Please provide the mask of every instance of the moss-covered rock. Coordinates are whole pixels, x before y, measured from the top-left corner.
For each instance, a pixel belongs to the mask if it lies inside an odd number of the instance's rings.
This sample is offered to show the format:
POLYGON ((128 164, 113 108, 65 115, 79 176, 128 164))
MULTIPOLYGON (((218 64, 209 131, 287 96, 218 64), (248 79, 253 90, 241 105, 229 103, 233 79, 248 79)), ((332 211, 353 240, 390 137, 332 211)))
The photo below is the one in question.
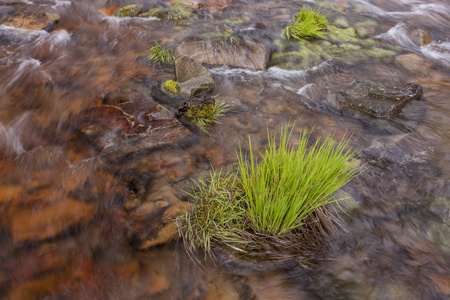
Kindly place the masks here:
POLYGON ((358 43, 360 40, 357 33, 355 28, 351 27, 344 28, 340 28, 332 25, 327 26, 328 34, 328 39, 338 42, 351 42, 358 43))
POLYGON ((336 26, 341 28, 345 28, 349 27, 349 24, 346 18, 344 17, 340 17, 336 19, 332 22, 332 23, 336 25, 336 26))
POLYGON ((355 28, 357 32, 360 37, 366 37, 375 33, 376 27, 378 25, 376 21, 370 20, 366 20, 368 21, 359 22, 355 24, 355 28))
POLYGON ((186 113, 185 114, 186 117, 195 118, 202 118, 210 116, 214 112, 215 108, 215 103, 206 103, 202 105, 193 106, 189 107, 186 113))
MULTIPOLYGON (((328 33, 326 40, 316 40, 310 41, 306 40, 302 40, 294 42, 287 42, 280 39, 275 41, 274 45, 280 49, 273 53, 271 58, 270 65, 280 67, 286 69, 299 69, 310 68, 319 65, 322 61, 330 59, 334 57, 346 64, 354 64, 362 61, 381 60, 387 62, 392 62, 399 50, 389 46, 381 47, 376 45, 375 41, 370 38, 361 38, 354 27, 341 28, 331 25, 327 27, 328 33)), ((361 22, 360 25, 365 26, 374 25, 374 22, 361 22)))
POLYGON ((132 4, 120 8, 115 11, 114 10, 113 16, 120 17, 136 17, 142 10, 142 6, 134 4, 132 4))
POLYGON ((180 87, 178 82, 173 80, 168 80, 164 82, 163 87, 164 90, 172 94, 176 94, 179 92, 180 88, 180 87))

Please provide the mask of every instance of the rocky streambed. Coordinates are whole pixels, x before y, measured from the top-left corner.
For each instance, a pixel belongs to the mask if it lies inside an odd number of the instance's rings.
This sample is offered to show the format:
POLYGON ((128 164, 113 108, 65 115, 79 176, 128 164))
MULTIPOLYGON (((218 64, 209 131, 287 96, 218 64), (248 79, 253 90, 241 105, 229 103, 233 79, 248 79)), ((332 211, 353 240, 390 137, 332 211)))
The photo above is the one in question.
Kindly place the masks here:
POLYGON ((5 1, 0 4, 0 299, 429 299, 446 299, 450 293, 449 260, 449 196, 450 107, 448 103, 450 55, 448 43, 449 9, 444 0, 391 2, 374 0, 292 1, 205 0, 155 1, 61 1, 51 0, 5 1), (262 151, 266 147, 267 128, 270 132, 289 121, 296 121, 295 134, 304 128, 312 132, 313 140, 334 132, 336 139, 352 135, 351 147, 357 150, 360 162, 368 166, 364 173, 340 191, 352 199, 342 204, 346 213, 342 215, 345 225, 305 260, 301 256, 278 261, 245 258, 220 252, 198 264, 187 255, 172 220, 192 206, 187 195, 191 181, 213 168, 232 167, 240 144, 245 151, 249 133, 255 148, 262 151), (330 23, 325 38, 299 41, 284 39, 283 31, 303 5, 310 5, 326 13, 330 23), (184 114, 192 107, 201 109, 218 97, 232 108, 205 133, 184 114), (147 59, 148 51, 155 41, 174 52, 174 64, 158 64, 147 59), (170 94, 160 88, 167 79, 180 81, 180 94, 170 94))

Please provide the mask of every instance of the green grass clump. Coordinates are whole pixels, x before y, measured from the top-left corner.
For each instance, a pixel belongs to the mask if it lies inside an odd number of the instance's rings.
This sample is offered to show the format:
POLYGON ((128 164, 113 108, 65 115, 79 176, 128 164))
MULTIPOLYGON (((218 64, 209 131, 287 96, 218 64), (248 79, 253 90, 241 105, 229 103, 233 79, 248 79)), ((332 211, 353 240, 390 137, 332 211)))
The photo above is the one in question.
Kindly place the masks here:
POLYGON ((318 140, 307 150, 309 135, 304 132, 300 134, 298 142, 294 147, 290 142, 292 131, 287 124, 278 137, 268 135, 268 149, 259 156, 253 150, 250 137, 248 158, 240 150, 238 154, 238 170, 235 174, 212 171, 210 180, 200 180, 191 196, 195 202, 193 209, 184 215, 183 237, 189 248, 196 249, 199 245, 208 253, 213 243, 226 245, 236 250, 245 251, 257 249, 267 251, 277 249, 306 250, 320 243, 320 239, 324 237, 327 230, 332 230, 333 220, 326 208, 326 204, 345 199, 335 199, 332 194, 356 176, 361 169, 354 159, 355 151, 345 149, 349 146, 349 139, 344 139, 336 144, 333 140, 333 136, 329 136, 322 142, 318 140))
POLYGON ((289 232, 298 227, 303 225, 308 216, 318 208, 334 201, 332 194, 358 174, 357 162, 351 162, 355 155, 354 151, 346 150, 350 140, 343 140, 334 146, 333 136, 328 136, 323 143, 318 140, 308 152, 307 143, 309 136, 303 132, 300 136, 297 146, 289 146, 292 131, 285 126, 281 131, 278 143, 275 136, 268 135, 269 146, 262 156, 263 160, 259 161, 251 146, 251 140, 249 139, 250 146, 249 153, 251 159, 247 160, 241 152, 238 159, 239 163, 239 171, 243 188, 245 192, 245 200, 253 229, 260 233, 279 236, 289 232))
POLYGON ((176 94, 178 93, 180 89, 179 84, 177 81, 171 80, 166 80, 163 85, 164 89, 170 92, 171 93, 176 94))
POLYGON ((158 42, 154 41, 155 45, 154 46, 150 48, 147 58, 152 61, 154 61, 161 64, 166 63, 172 63, 175 59, 174 55, 173 55, 172 51, 163 48, 158 42))
POLYGON ((296 17, 295 21, 289 25, 285 27, 285 35, 287 39, 293 38, 299 40, 304 38, 307 39, 319 37, 324 38, 326 33, 323 31, 328 25, 328 21, 325 15, 322 15, 319 10, 316 11, 310 8, 303 6, 302 9, 296 17))
POLYGON ((202 131, 207 132, 210 126, 216 123, 220 123, 219 118, 223 116, 229 109, 229 105, 225 104, 222 100, 217 98, 214 103, 210 103, 204 104, 202 108, 200 109, 194 106, 187 111, 185 115, 191 119, 202 131))
POLYGON ((125 6, 118 9, 113 13, 113 16, 120 17, 134 17, 138 15, 142 10, 142 7, 138 5, 134 4, 126 6, 125 6))
POLYGON ((245 242, 242 237, 242 233, 245 229, 245 218, 246 212, 242 196, 242 192, 237 175, 220 171, 211 171, 209 180, 205 180, 201 179, 197 181, 194 191, 190 196, 195 199, 194 205, 194 209, 186 213, 182 218, 185 224, 184 230, 185 234, 184 239, 188 241, 190 249, 195 249, 199 246, 209 252, 213 243, 225 244, 233 247, 233 244, 245 242))
POLYGON ((192 16, 192 13, 188 10, 184 8, 180 5, 179 1, 177 1, 173 7, 173 9, 174 13, 173 13, 172 17, 174 20, 181 19, 186 19, 192 16))
POLYGON ((171 20, 179 20, 186 19, 192 16, 192 12, 182 7, 178 1, 174 4, 174 6, 173 7, 165 9, 155 8, 152 9, 147 13, 151 16, 156 17, 160 19, 171 20))

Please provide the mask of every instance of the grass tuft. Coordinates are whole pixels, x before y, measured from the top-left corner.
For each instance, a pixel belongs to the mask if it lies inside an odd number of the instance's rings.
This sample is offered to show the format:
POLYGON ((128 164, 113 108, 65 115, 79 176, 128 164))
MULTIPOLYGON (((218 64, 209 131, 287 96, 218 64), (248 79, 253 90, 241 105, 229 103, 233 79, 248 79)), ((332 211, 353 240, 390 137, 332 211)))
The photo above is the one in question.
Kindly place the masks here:
POLYGON ((220 123, 219 118, 223 116, 230 108, 229 104, 225 104, 220 98, 216 98, 214 103, 211 109, 207 109, 206 107, 200 111, 198 110, 192 111, 196 108, 191 108, 185 115, 190 118, 203 132, 208 132, 209 127, 216 123, 220 123))
POLYGON ((213 243, 225 244, 234 248, 233 244, 246 242, 242 237, 242 233, 245 229, 245 217, 246 213, 242 196, 242 190, 239 185, 239 181, 236 174, 228 173, 212 170, 208 180, 199 179, 195 184, 194 192, 190 196, 195 200, 193 209, 180 218, 184 223, 183 231, 184 233, 184 240, 189 242, 189 249, 195 249, 199 246, 209 252, 213 243))
POLYGON ((345 138, 336 144, 332 135, 325 138, 323 142, 317 140, 308 151, 307 146, 310 136, 304 132, 301 133, 296 147, 290 144, 292 131, 288 125, 282 128, 280 134, 272 136, 268 133, 268 149, 259 157, 253 150, 250 137, 248 159, 240 149, 238 156, 238 173, 224 173, 220 171, 212 171, 209 180, 199 180, 191 196, 194 200, 194 207, 184 217, 183 237, 189 249, 195 249, 199 246, 209 253, 213 244, 225 245, 240 251, 297 251, 310 250, 320 244, 326 233, 335 229, 333 217, 328 211, 326 205, 332 202, 343 200, 333 198, 334 192, 358 175, 361 168, 354 159, 355 152, 347 149, 350 140, 345 138))
POLYGON ((252 149, 251 141, 249 137, 249 159, 245 158, 242 152, 239 153, 238 161, 242 185, 245 192, 245 200, 253 229, 260 233, 279 236, 287 233, 303 225, 305 221, 316 209, 334 201, 332 194, 356 176, 358 172, 357 162, 351 162, 355 155, 355 151, 345 150, 348 146, 350 140, 343 140, 334 146, 333 136, 328 136, 322 144, 319 139, 307 152, 307 143, 310 137, 305 132, 301 133, 298 143, 296 147, 290 145, 292 131, 286 125, 281 131, 278 141, 276 135, 272 137, 268 134, 269 145, 259 161, 256 154, 252 149))
POLYGON ((158 42, 154 41, 155 45, 154 46, 150 48, 147 58, 150 60, 161 64, 166 63, 172 63, 175 59, 174 55, 173 55, 172 51, 163 48, 158 42))
POLYGON ((154 8, 152 9, 148 12, 150 16, 156 17, 161 19, 177 21, 178 20, 186 19, 192 16, 192 12, 185 8, 181 6, 180 2, 178 0, 170 9, 166 9, 154 8))
POLYGON ((322 15, 319 10, 315 11, 314 9, 303 6, 302 9, 296 17, 296 20, 289 25, 285 27, 285 35, 287 39, 293 38, 299 40, 303 39, 318 38, 316 37, 324 38, 326 34, 323 30, 328 26, 328 21, 326 15, 322 15))

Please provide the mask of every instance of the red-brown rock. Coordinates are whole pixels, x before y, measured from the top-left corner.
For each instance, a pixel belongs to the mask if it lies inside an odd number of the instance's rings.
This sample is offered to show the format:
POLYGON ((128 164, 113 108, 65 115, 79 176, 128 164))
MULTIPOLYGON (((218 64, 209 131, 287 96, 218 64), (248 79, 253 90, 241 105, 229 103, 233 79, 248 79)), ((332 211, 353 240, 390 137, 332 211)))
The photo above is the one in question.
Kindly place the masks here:
POLYGON ((72 227, 72 226, 81 222, 87 221, 93 217, 96 211, 96 205, 83 203, 69 199, 61 199, 59 202, 40 209, 34 208, 22 208, 19 210, 5 213, 1 221, 6 228, 10 230, 12 237, 15 242, 22 242, 32 240, 42 240, 54 237, 72 227))
POLYGON ((59 15, 50 13, 44 13, 33 15, 35 14, 29 14, 22 13, 9 17, 2 25, 10 26, 18 28, 33 30, 44 30, 51 31, 53 28, 56 22, 60 19, 59 15))
POLYGON ((246 68, 250 69, 263 70, 267 68, 268 54, 269 54, 268 50, 264 44, 247 41, 245 43, 241 44, 219 47, 214 46, 213 44, 203 41, 186 41, 181 43, 176 50, 175 55, 177 58, 183 55, 190 57, 199 63, 216 66, 226 65, 231 67, 246 68))

